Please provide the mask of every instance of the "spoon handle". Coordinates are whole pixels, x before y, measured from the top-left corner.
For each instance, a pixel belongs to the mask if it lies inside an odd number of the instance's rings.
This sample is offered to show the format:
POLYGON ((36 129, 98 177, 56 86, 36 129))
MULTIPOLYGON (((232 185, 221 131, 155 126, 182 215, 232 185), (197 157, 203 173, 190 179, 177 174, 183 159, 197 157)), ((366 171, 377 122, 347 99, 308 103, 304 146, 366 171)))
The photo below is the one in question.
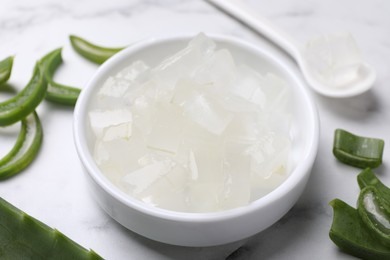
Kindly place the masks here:
POLYGON ((259 14, 244 4, 242 4, 242 0, 205 0, 207 1, 224 11, 237 19, 247 25, 267 38, 276 44, 290 55, 296 60, 298 61, 301 56, 300 50, 295 42, 290 36, 280 29, 278 28, 265 18, 260 16, 259 14))

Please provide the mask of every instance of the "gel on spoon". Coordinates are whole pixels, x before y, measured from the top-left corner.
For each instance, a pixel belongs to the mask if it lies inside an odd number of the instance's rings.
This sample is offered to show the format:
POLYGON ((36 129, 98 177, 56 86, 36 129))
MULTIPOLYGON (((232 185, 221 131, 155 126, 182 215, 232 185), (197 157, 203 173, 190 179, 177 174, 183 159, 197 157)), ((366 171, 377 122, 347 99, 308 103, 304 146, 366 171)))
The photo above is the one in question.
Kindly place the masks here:
POLYGON ((376 78, 376 73, 372 67, 361 60, 360 54, 350 34, 329 35, 320 37, 309 41, 306 49, 302 50, 289 35, 278 28, 255 12, 236 0, 206 0, 246 24, 276 44, 296 60, 307 82, 312 89, 325 96, 336 98, 343 98, 355 96, 363 93, 371 88, 376 78), (338 54, 343 53, 343 55, 338 54))

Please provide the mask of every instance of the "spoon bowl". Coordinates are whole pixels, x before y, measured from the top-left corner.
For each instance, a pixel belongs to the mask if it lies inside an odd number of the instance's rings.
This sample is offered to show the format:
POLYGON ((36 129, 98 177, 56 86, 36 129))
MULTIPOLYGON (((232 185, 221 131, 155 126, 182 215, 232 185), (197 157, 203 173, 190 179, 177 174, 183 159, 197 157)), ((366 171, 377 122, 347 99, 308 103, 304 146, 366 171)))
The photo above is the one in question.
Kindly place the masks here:
POLYGON ((352 81, 349 82, 348 85, 340 87, 334 86, 329 86, 323 83, 316 79, 310 70, 306 62, 302 60, 298 63, 307 82, 309 86, 318 93, 325 96, 333 98, 346 98, 356 96, 362 94, 370 89, 373 85, 376 79, 376 73, 373 67, 366 63, 363 63, 360 67, 358 71, 358 77, 352 81))
POLYGON ((266 19, 262 17, 257 13, 247 7, 240 2, 235 0, 206 0, 209 2, 244 23, 270 40, 290 55, 298 64, 302 72, 302 74, 311 88, 318 93, 325 96, 335 98, 346 98, 362 94, 372 87, 376 78, 376 72, 371 66, 365 63, 361 64, 357 72, 357 77, 349 81, 342 86, 333 86, 317 79, 317 78, 309 68, 310 67, 302 51, 291 37, 283 31, 278 28, 266 19))

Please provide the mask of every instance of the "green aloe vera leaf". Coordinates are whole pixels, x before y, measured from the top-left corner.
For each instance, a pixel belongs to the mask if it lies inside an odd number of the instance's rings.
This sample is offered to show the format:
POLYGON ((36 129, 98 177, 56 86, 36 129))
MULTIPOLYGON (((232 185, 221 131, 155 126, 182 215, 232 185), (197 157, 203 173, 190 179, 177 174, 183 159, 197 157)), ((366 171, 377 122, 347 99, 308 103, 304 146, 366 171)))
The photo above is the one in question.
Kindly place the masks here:
POLYGON ((20 123, 21 125, 19 133, 15 143, 11 150, 2 158, 0 160, 0 168, 14 158, 17 153, 19 152, 25 141, 27 133, 27 127, 26 120, 22 120, 20 123))
POLYGON ((83 57, 95 63, 100 64, 104 63, 106 60, 118 52, 124 49, 124 47, 118 48, 112 48, 102 47, 91 43, 91 42, 87 41, 84 39, 74 35, 69 36, 71 44, 75 51, 81 55, 83 57))
POLYGON ((373 171, 369 168, 368 168, 364 170, 357 176, 357 180, 360 188, 362 190, 366 187, 372 186, 376 189, 378 194, 383 198, 388 198, 383 200, 383 203, 386 208, 390 211, 390 189, 379 180, 373 171))
POLYGON ((341 249, 351 255, 364 259, 379 260, 390 259, 390 248, 385 246, 378 241, 378 239, 373 236, 371 231, 367 229, 357 210, 339 199, 334 199, 330 203, 334 211, 333 222, 329 234, 331 240, 341 249))
POLYGON ((93 251, 87 250, 55 229, 53 229, 43 223, 20 210, 0 197, 0 259, 70 259, 74 260, 95 259, 103 259, 93 251))
POLYGON ((0 61, 0 85, 6 82, 7 82, 11 75, 13 63, 14 57, 12 56, 10 56, 0 61))
POLYGON ((358 212, 362 220, 365 224, 368 229, 374 234, 381 243, 390 248, 390 213, 388 209, 388 205, 384 205, 384 199, 380 195, 377 190, 374 186, 368 186, 361 190, 358 201, 358 212))
POLYGON ((10 177, 18 173, 27 167, 31 163, 38 153, 42 142, 43 137, 43 133, 41 124, 38 115, 34 112, 28 116, 21 121, 21 130, 16 142, 14 146, 8 154, 0 160, 0 179, 5 179, 10 177))
POLYGON ((57 83, 53 79, 56 70, 63 62, 61 54, 62 48, 59 48, 52 51, 46 55, 41 59, 41 63, 43 67, 45 77, 48 85, 47 87, 46 100, 61 104, 74 106, 81 91, 81 89, 57 83))
POLYGON ((33 112, 40 103, 46 94, 47 84, 41 68, 38 61, 36 65, 35 65, 32 77, 27 85, 15 96, 5 101, 0 103, 0 126, 5 126, 13 124, 21 120, 33 112))
POLYGON ((384 146, 384 141, 381 139, 365 137, 358 136, 341 129, 336 129, 334 137, 333 153, 336 158, 340 161, 346 164, 364 169, 368 167, 375 168, 381 165, 384 146))

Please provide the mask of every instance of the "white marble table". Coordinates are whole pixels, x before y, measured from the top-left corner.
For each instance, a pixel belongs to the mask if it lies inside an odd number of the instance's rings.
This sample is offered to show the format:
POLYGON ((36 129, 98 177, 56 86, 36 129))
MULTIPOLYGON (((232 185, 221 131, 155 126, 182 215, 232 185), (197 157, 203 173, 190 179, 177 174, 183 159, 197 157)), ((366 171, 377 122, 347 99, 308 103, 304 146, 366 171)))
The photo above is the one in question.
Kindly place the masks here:
MULTIPOLYGON (((390 1, 376 0, 369 1, 339 0, 320 1, 286 0, 265 1, 247 0, 248 4, 294 36, 302 44, 310 37, 318 34, 348 30, 353 33, 367 61, 373 65, 378 73, 378 79, 372 91, 355 98, 335 100, 313 94, 321 119, 320 147, 309 183, 302 197, 289 213, 269 229, 248 239, 232 244, 208 248, 186 248, 163 244, 146 239, 120 226, 101 210, 87 191, 85 181, 73 142, 72 131, 72 109, 44 102, 37 108, 44 128, 44 141, 37 159, 21 174, 0 183, 0 196, 38 219, 59 230, 85 247, 93 249, 106 259, 189 259, 335 259, 347 259, 351 258, 338 250, 327 237, 333 214, 327 202, 337 197, 354 206, 359 191, 356 181, 357 169, 337 163, 331 152, 334 128, 343 128, 359 134, 383 138, 390 145, 390 28, 390 1)), ((228 34, 272 48, 262 37, 203 1, 199 0, 169 0, 153 1, 131 0, 0 0, 0 59, 16 53, 13 73, 10 83, 17 89, 22 88, 29 78, 35 61, 52 49, 63 46, 64 63, 56 75, 56 81, 82 87, 98 67, 80 58, 71 48, 68 39, 69 34, 79 35, 101 45, 120 46, 145 38, 169 34, 206 32, 228 34)), ((0 130, 0 155, 5 154, 15 141, 18 126, 0 130)), ((377 171, 384 182, 390 185, 390 149, 386 145, 384 153, 384 164, 377 171)), ((0 99, 4 100, 10 95, 1 91, 0 99)))

